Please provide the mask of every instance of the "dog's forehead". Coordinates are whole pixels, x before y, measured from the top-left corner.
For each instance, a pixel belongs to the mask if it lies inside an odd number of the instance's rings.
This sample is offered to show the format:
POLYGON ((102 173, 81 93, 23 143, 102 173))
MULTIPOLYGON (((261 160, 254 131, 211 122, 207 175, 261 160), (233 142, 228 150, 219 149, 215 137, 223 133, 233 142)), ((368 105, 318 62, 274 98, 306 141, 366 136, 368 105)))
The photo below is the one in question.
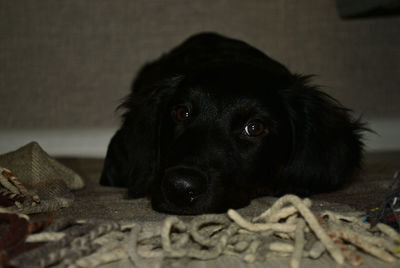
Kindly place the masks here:
POLYGON ((193 87, 187 88, 183 91, 183 96, 185 96, 187 100, 195 102, 203 102, 219 104, 224 105, 222 104, 228 105, 226 104, 236 105, 242 107, 249 107, 251 103, 257 103, 261 102, 261 94, 257 95, 258 94, 249 94, 249 90, 231 90, 222 88, 217 90, 214 88, 209 88, 202 86, 197 86, 193 87))
POLYGON ((194 97, 206 94, 222 98, 226 97, 247 98, 245 97, 256 98, 261 98, 266 97, 275 92, 279 89, 287 87, 287 83, 288 79, 282 79, 282 77, 262 69, 251 66, 236 64, 232 64, 230 65, 219 65, 208 68, 197 70, 185 75, 185 77, 181 84, 181 89, 183 93, 191 94, 194 97))
POLYGON ((258 114, 268 115, 269 111, 268 107, 260 96, 249 94, 249 91, 244 90, 240 92, 224 91, 207 88, 203 86, 194 86, 183 89, 181 93, 180 100, 181 100, 195 107, 200 111, 205 112, 208 114, 213 114, 219 118, 226 114, 230 116, 239 115, 247 116, 258 114))
POLYGON ((274 85, 271 85, 264 81, 258 81, 254 79, 246 79, 246 77, 236 78, 233 77, 227 78, 222 77, 218 79, 210 78, 204 78, 196 80, 192 80, 188 83, 183 83, 177 93, 178 97, 185 100, 198 103, 201 102, 213 103, 218 106, 225 106, 227 105, 241 107, 249 107, 256 104, 268 103, 276 92, 274 85))
POLYGON ((180 84, 177 93, 178 98, 187 102, 194 103, 205 110, 212 110, 216 113, 220 113, 224 111, 232 112, 236 111, 240 113, 256 113, 256 111, 269 110, 276 105, 272 103, 277 101, 277 93, 279 89, 286 87, 287 81, 283 83, 280 78, 271 73, 265 72, 265 70, 236 64, 232 65, 215 66, 187 74, 180 84))

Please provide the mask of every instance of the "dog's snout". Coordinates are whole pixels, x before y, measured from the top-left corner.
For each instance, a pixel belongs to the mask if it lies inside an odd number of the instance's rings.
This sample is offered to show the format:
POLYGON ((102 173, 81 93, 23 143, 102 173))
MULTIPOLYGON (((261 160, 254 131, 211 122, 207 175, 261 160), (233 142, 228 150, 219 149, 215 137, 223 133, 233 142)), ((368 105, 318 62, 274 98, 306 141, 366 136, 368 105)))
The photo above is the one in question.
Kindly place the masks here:
POLYGON ((164 194, 167 200, 173 203, 178 206, 183 207, 192 205, 196 201, 198 197, 206 191, 207 177, 202 173, 198 171, 184 168, 179 169, 174 169, 166 173, 162 185, 164 194))

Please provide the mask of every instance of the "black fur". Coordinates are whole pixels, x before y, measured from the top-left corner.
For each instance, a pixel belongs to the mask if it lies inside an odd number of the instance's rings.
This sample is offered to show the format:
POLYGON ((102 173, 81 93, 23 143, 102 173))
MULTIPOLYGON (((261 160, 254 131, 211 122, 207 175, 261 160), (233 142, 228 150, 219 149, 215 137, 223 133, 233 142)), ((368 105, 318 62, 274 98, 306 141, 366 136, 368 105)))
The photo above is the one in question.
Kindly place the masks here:
POLYGON ((101 179, 101 184, 128 187, 132 197, 150 196, 155 210, 179 214, 193 214, 225 211, 228 207, 244 207, 262 189, 267 189, 267 193, 277 195, 288 193, 304 195, 335 190, 348 182, 361 165, 363 146, 361 139, 363 124, 351 117, 350 112, 331 97, 309 84, 310 76, 293 74, 285 67, 244 42, 208 33, 193 36, 166 55, 142 68, 133 85, 131 93, 121 106, 125 111, 122 125, 110 142, 101 179), (248 136, 244 130, 249 122, 263 123, 265 129, 260 136, 248 136), (172 118, 180 106, 189 109, 190 115, 184 122, 178 122, 172 118), (182 189, 196 192, 180 193, 182 189), (185 180, 189 180, 189 189, 185 180))

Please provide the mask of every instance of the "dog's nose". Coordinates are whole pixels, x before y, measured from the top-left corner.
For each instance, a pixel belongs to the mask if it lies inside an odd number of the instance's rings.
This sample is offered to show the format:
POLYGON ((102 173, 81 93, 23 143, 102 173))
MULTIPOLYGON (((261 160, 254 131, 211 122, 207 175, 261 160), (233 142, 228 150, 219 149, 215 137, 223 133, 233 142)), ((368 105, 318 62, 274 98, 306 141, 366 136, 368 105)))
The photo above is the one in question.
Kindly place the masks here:
POLYGON ((175 170, 166 175, 163 182, 163 191, 166 198, 171 202, 178 206, 189 206, 194 203, 201 194, 205 192, 206 188, 206 178, 203 174, 196 172, 189 172, 186 170, 175 170))

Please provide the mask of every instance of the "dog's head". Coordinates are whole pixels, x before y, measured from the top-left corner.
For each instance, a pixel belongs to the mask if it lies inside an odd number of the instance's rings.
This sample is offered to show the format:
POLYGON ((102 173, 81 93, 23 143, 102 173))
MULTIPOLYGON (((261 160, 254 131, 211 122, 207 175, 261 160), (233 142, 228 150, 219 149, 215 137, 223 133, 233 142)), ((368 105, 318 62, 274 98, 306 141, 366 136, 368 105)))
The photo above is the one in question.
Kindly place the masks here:
POLYGON ((184 213, 197 213, 211 211, 221 211, 229 207, 238 207, 247 204, 254 189, 266 186, 266 178, 275 179, 290 157, 291 143, 290 123, 287 115, 279 102, 278 91, 273 87, 277 81, 270 80, 255 69, 246 70, 241 66, 223 66, 199 71, 180 80, 173 93, 162 107, 160 122, 160 164, 156 183, 153 189, 153 206, 159 210, 184 213))
POLYGON ((347 110, 325 94, 307 84, 308 78, 292 74, 283 66, 267 57, 255 64, 246 57, 244 61, 226 59, 211 62, 188 71, 165 77, 145 90, 131 94, 124 104, 127 111, 124 115, 124 123, 110 143, 101 182, 109 185, 128 186, 133 197, 149 195, 156 210, 180 214, 193 214, 223 211, 230 207, 243 207, 262 187, 275 193, 282 192, 308 193, 329 190, 341 185, 359 164, 361 157, 361 144, 358 133, 361 127, 359 123, 351 120, 347 110))

